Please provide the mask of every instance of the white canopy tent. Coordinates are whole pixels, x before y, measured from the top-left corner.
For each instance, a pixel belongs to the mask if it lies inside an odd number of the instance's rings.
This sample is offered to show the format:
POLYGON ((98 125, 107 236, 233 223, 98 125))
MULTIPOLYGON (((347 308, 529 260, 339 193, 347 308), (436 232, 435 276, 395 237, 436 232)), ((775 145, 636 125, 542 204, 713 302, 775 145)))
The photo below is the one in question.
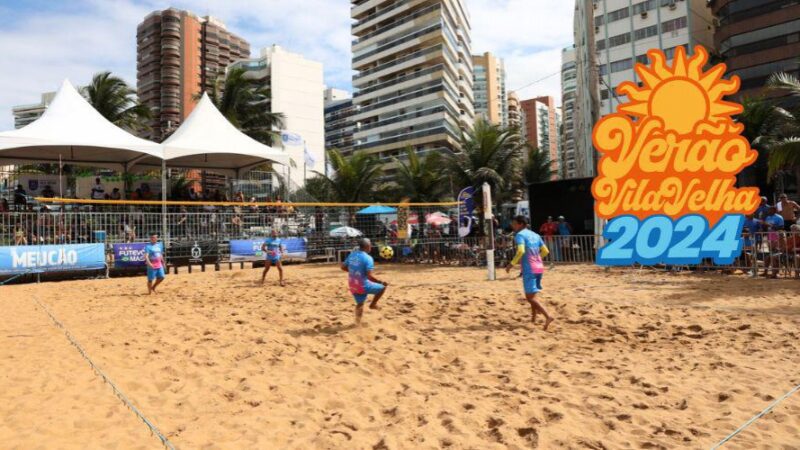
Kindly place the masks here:
POLYGON ((162 157, 162 149, 160 145, 134 136, 108 121, 87 102, 69 81, 65 80, 62 84, 51 103, 41 117, 32 123, 20 129, 10 131, 0 132, 0 164, 49 163, 64 162, 74 164, 97 166, 126 171, 140 160, 150 157, 159 161, 162 157))
MULTIPOLYGON (((163 143, 163 154, 168 167, 179 168, 204 169, 231 175, 238 175, 268 161, 284 165, 288 164, 289 158, 288 154, 256 141, 240 131, 229 122, 213 104, 208 95, 204 93, 192 112, 176 131, 163 143)), ((154 166, 161 163, 157 158, 145 158, 140 164, 146 166, 154 166)))

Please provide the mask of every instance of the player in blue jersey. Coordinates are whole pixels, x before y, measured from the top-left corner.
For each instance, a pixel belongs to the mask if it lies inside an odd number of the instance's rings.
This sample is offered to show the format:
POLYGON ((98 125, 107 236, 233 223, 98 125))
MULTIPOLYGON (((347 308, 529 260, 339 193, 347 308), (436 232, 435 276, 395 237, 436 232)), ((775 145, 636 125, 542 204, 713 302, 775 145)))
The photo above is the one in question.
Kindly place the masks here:
POLYGON ((515 238, 516 254, 514 258, 506 267, 506 272, 510 272, 513 266, 520 263, 523 280, 523 285, 526 298, 531 306, 532 316, 532 322, 536 321, 537 313, 542 313, 545 318, 544 331, 554 320, 541 303, 535 297, 542 289, 541 283, 544 271, 543 258, 548 255, 549 251, 540 235, 528 229, 527 217, 517 215, 512 221, 512 227, 516 234, 515 238))
POLYGON ((264 284, 268 272, 273 265, 277 267, 279 274, 279 280, 280 286, 285 286, 282 267, 281 258, 284 250, 282 241, 278 236, 277 230, 273 229, 269 238, 268 237, 262 245, 261 249, 265 256, 265 267, 262 276, 261 284, 264 284))
POLYGON ((157 294, 156 289, 161 282, 165 279, 165 271, 163 253, 163 248, 162 244, 158 242, 158 235, 153 233, 150 237, 150 243, 145 246, 145 260, 147 268, 147 278, 148 294, 157 294))
POLYGON ((357 326, 360 325, 363 312, 363 307, 368 295, 375 295, 369 305, 370 309, 378 309, 377 303, 385 293, 388 283, 377 279, 374 275, 374 260, 368 253, 372 250, 370 239, 364 238, 359 241, 359 249, 350 254, 342 264, 341 269, 349 273, 348 284, 356 303, 355 314, 355 322, 357 326))

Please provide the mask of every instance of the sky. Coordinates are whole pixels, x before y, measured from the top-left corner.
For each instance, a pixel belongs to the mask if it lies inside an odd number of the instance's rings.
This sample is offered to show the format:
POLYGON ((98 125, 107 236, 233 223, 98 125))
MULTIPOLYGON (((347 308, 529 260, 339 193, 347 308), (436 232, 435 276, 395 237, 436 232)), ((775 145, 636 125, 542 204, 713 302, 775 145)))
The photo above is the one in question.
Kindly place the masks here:
MULTIPOLYGON (((108 70, 135 86, 136 74, 136 26, 151 11, 173 7, 189 10, 200 16, 211 15, 223 20, 228 29, 249 41, 254 57, 262 48, 275 44, 323 63, 325 83, 330 87, 351 90, 350 49, 350 2, 346 0, 176 0, 171 2, 156 0, 0 0, 0 59, 3 63, 0 72, 0 131, 13 128, 12 106, 40 102, 40 93, 56 90, 64 78, 79 86, 88 83, 94 73, 108 70)), ((507 88, 518 92, 521 99, 551 94, 560 103, 560 70, 561 49, 572 45, 573 2, 568 0, 464 0, 471 16, 472 53, 491 52, 504 59, 507 72, 507 88)))

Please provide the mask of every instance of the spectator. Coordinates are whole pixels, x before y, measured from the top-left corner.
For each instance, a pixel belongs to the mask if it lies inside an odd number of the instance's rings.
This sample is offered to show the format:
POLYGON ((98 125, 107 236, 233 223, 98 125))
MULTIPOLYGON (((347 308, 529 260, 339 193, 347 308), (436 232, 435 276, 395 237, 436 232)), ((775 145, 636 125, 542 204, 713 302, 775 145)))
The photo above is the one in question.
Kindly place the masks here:
POLYGON ((137 188, 131 195, 131 200, 144 200, 144 196, 141 188, 137 188))
POLYGON ((790 225, 790 233, 787 237, 786 243, 787 259, 788 263, 794 269, 794 278, 800 278, 800 225, 796 224, 790 225))
POLYGON ((196 201, 198 200, 198 196, 194 189, 193 188, 189 188, 188 191, 188 199, 191 201, 196 201))
POLYGON ((14 245, 28 245, 28 241, 25 229, 21 224, 17 224, 15 228, 15 238, 14 245))
POLYGON ((95 184, 91 190, 91 199, 96 200, 103 200, 105 196, 105 187, 101 184, 101 180, 99 177, 95 179, 95 184))
POLYGON ((8 201, 4 198, 0 201, 0 213, 6 213, 10 211, 10 209, 8 201))
POLYGON ((179 238, 183 236, 188 237, 187 233, 188 229, 188 218, 189 220, 188 212, 186 206, 180 206, 180 212, 178 220, 176 224, 176 234, 179 238))
POLYGON ((771 207, 768 203, 768 199, 766 196, 762 196, 760 205, 755 213, 755 218, 760 220, 764 220, 767 216, 769 212, 769 208, 771 207))
POLYGON ((50 185, 46 185, 42 191, 41 195, 45 198, 55 198, 55 193, 50 185))
POLYGON ((797 220, 797 215, 796 213, 800 211, 800 205, 793 201, 788 199, 787 194, 783 193, 779 197, 779 201, 776 205, 777 211, 783 218, 786 231, 789 231, 791 226, 795 224, 797 220))
POLYGON ((223 201, 223 197, 218 189, 214 191, 213 200, 215 202, 221 202, 223 201))
POLYGON ((111 195, 111 200, 121 200, 122 198, 120 189, 115 187, 116 188, 113 188, 111 195))
POLYGON ((234 196, 233 201, 239 203, 244 203, 244 195, 242 191, 238 191, 234 196))
POLYGON ((123 221, 122 228, 123 236, 126 243, 131 243, 135 241, 136 237, 136 227, 131 225, 127 221, 123 221))
POLYGON ((149 184, 145 183, 142 183, 140 189, 137 190, 140 192, 140 199, 143 200, 151 200, 153 197, 151 189, 150 190, 149 184))
POLYGON ((566 221, 564 216, 559 216, 557 224, 558 233, 560 241, 562 253, 560 254, 565 258, 569 258, 571 246, 570 237, 573 231, 572 226, 566 221))
POLYGON ((14 192, 14 202, 15 206, 19 209, 25 209, 27 202, 27 194, 22 185, 18 184, 14 192))
POLYGON ((560 246, 555 242, 557 238, 553 237, 558 234, 558 224, 554 221, 552 216, 548 216, 546 222, 541 225, 539 233, 543 238, 547 247, 552 250, 553 255, 552 256, 555 261, 560 261, 560 246))

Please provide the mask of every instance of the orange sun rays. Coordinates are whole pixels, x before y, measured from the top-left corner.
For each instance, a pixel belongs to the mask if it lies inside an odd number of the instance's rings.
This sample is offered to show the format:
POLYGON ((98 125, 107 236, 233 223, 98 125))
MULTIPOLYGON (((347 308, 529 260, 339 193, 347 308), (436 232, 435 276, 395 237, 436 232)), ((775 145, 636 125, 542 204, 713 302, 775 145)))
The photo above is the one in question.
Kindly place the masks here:
POLYGON ((622 83, 617 89, 617 93, 628 96, 629 102, 621 104, 617 111, 638 118, 653 116, 662 120, 666 129, 682 134, 691 134, 700 123, 715 124, 725 120, 730 120, 730 116, 740 113, 742 109, 740 105, 724 101, 723 97, 738 91, 740 81, 736 75, 729 80, 722 79, 726 68, 722 63, 706 71, 702 70, 708 61, 708 52, 701 46, 695 47, 695 54, 689 58, 684 47, 680 46, 676 49, 672 65, 668 65, 664 53, 659 50, 651 50, 647 53, 652 65, 636 64, 635 71, 643 83, 641 87, 630 81, 622 83))

